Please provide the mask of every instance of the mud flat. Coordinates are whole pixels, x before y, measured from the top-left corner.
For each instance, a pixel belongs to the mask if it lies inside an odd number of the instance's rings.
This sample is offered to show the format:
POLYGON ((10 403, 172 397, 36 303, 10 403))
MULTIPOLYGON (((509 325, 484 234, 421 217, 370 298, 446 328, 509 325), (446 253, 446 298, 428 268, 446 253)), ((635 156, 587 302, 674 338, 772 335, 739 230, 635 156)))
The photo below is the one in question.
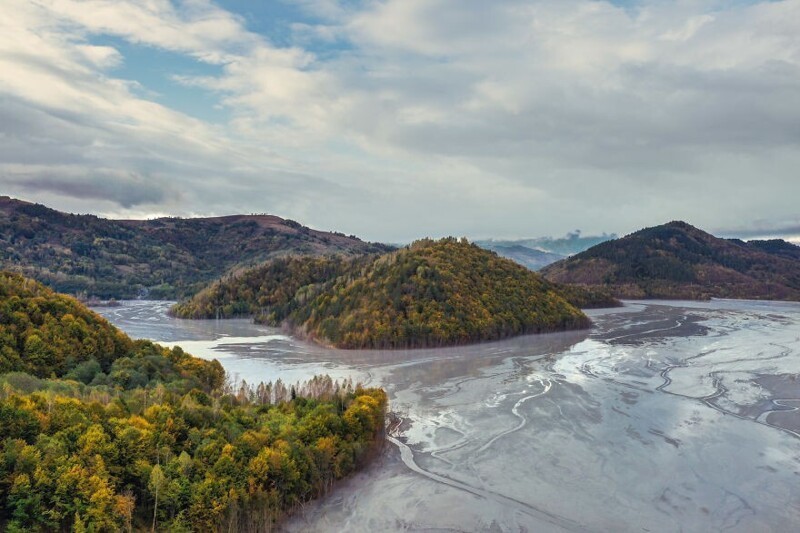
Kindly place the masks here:
POLYGON ((596 324, 591 331, 526 337, 461 348, 399 352, 341 352, 308 345, 245 322, 169 321, 158 304, 136 303, 100 310, 129 333, 162 341, 197 341, 201 356, 216 355, 230 371, 244 372, 250 381, 288 371, 294 376, 330 371, 386 387, 396 418, 384 455, 371 467, 340 485, 330 496, 311 504, 285 526, 292 531, 794 531, 800 522, 797 500, 800 477, 800 304, 714 300, 710 302, 636 302, 614 311, 591 312, 596 324))

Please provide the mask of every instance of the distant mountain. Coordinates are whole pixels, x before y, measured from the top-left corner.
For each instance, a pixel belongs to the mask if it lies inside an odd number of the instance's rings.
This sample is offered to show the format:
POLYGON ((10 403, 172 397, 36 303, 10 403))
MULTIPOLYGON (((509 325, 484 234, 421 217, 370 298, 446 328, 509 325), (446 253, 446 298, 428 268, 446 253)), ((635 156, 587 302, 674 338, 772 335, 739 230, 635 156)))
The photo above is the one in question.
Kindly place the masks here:
POLYGON ((378 256, 364 256, 352 259, 332 258, 288 258, 278 259, 213 284, 190 300, 177 305, 173 311, 177 316, 191 318, 222 317, 255 315, 258 321, 288 327, 294 332, 340 348, 407 348, 452 345, 504 338, 515 335, 588 327, 589 319, 570 300, 589 306, 619 304, 605 293, 577 288, 565 288, 548 282, 535 273, 476 245, 450 238, 438 241, 422 240, 400 250, 378 256))
POLYGON ((353 236, 312 230, 296 222, 269 215, 239 215, 209 218, 163 218, 151 220, 109 220, 90 215, 67 214, 43 206, 0 196, 0 268, 18 271, 46 284, 60 292, 108 298, 129 298, 145 295, 155 298, 174 298, 188 295, 232 269, 257 264, 267 259, 289 254, 313 255, 334 254, 356 255, 391 250, 388 246, 364 242, 353 236))
POLYGON ((474 241, 478 246, 495 252, 499 255, 512 260, 532 270, 537 271, 548 265, 572 255, 583 251, 599 243, 615 238, 615 234, 605 234, 598 236, 591 236, 583 237, 580 231, 576 231, 561 238, 543 237, 539 238, 512 240, 497 240, 493 239, 474 241))
POLYGON ((556 238, 548 237, 544 237, 515 241, 519 244, 527 247, 565 256, 573 255, 581 252, 591 247, 606 241, 617 238, 617 234, 606 234, 591 236, 583 236, 581 230, 577 230, 568 234, 564 237, 556 238))
POLYGON ((622 238, 602 243, 574 256, 551 265, 542 270, 542 274, 551 281, 609 288, 617 298, 673 298, 706 299, 711 297, 761 299, 800 300, 800 247, 780 240, 746 242, 736 239, 717 238, 684 222, 671 222, 660 226, 644 229, 622 238))
POLYGON ((493 251, 502 257, 512 260, 534 271, 537 271, 546 266, 567 257, 566 256, 543 251, 516 244, 500 244, 504 241, 481 241, 479 244, 482 248, 493 251))

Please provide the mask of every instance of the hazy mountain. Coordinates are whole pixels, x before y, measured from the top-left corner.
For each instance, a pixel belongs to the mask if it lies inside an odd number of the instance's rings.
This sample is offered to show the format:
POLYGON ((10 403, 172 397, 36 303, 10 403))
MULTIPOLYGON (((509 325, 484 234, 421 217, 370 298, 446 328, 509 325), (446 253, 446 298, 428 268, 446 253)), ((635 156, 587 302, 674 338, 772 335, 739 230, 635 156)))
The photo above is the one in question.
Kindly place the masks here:
POLYGON ((491 239, 474 241, 478 246, 495 252, 499 255, 512 260, 532 270, 537 271, 548 265, 574 254, 585 250, 595 245, 616 237, 612 234, 604 234, 600 236, 581 236, 581 232, 578 230, 560 238, 544 237, 528 239, 508 240, 501 240, 491 239))
POLYGON ((515 241, 519 244, 528 247, 566 256, 573 255, 603 242, 616 238, 617 234, 606 234, 591 236, 583 236, 581 230, 577 230, 568 234, 564 237, 555 238, 551 237, 544 237, 515 241))
POLYGON ((736 239, 717 238, 684 222, 672 222, 660 226, 643 229, 622 238, 602 243, 574 256, 544 268, 542 274, 551 281, 609 287, 617 297, 634 298, 680 298, 703 299, 711 297, 800 300, 800 247, 779 240, 746 242, 736 239))
POLYGON ((566 256, 543 251, 518 244, 505 244, 509 241, 481 241, 477 244, 483 248, 494 252, 501 256, 514 261, 532 270, 537 271, 546 266, 566 257, 566 256))

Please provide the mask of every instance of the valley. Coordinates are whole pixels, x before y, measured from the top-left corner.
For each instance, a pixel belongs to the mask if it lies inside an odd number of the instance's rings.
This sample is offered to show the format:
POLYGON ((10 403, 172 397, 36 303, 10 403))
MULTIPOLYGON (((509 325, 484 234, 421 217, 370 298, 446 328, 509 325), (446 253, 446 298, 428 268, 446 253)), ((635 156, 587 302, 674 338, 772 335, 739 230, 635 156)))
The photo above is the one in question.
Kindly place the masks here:
POLYGON ((554 533, 790 533, 800 528, 800 0, 694 1, 610 0, 539 1, 279 0, 1 0, 0 22, 0 533, 554 533))

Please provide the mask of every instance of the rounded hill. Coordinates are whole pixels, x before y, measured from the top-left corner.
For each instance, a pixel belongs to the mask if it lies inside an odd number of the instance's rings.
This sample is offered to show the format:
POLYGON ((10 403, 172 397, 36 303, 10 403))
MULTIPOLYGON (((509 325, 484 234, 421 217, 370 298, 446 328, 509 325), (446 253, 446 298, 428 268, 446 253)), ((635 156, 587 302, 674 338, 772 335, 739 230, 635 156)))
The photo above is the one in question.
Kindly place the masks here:
POLYGON ((547 281, 532 271, 466 241, 448 238, 437 241, 429 239, 418 241, 406 248, 383 255, 345 260, 338 258, 325 259, 298 258, 273 261, 237 276, 217 282, 191 300, 178 305, 172 311, 178 316, 197 318, 251 314, 261 323, 286 326, 293 332, 321 343, 341 348, 414 348, 456 345, 504 338, 516 335, 584 328, 590 325, 589 319, 571 303, 560 287, 547 281))
POLYGON ((717 237, 681 221, 674 221, 663 225, 643 229, 622 238, 602 243, 574 256, 551 265, 542 270, 542 274, 552 282, 578 284, 611 291, 615 296, 623 298, 670 298, 707 299, 712 297, 787 300, 800 300, 800 247, 781 240, 743 242, 737 239, 726 239, 717 237))

